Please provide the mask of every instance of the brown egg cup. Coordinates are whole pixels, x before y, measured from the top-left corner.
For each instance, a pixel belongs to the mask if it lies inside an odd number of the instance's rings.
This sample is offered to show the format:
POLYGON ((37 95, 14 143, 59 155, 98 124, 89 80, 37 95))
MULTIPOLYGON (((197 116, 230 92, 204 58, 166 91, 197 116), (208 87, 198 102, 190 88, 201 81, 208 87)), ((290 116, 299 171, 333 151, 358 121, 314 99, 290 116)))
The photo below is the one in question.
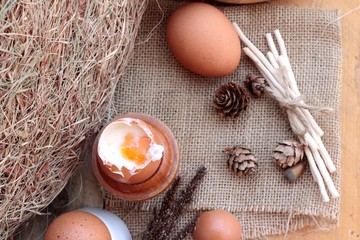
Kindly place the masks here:
POLYGON ((102 129, 97 136, 94 143, 92 151, 92 166, 94 174, 101 186, 110 193, 115 196, 124 200, 131 201, 142 201, 154 197, 164 191, 171 183, 175 177, 179 166, 179 152, 177 143, 170 129, 162 122, 158 119, 146 114, 140 113, 131 113, 127 114, 124 114, 117 117, 106 125, 102 129), (104 169, 102 162, 98 155, 98 147, 99 139, 104 129, 111 123, 121 118, 130 118, 139 119, 143 121, 154 131, 154 135, 158 135, 162 146, 164 146, 163 156, 159 167, 151 177, 143 181, 144 182, 130 184, 117 181, 110 177, 104 169))

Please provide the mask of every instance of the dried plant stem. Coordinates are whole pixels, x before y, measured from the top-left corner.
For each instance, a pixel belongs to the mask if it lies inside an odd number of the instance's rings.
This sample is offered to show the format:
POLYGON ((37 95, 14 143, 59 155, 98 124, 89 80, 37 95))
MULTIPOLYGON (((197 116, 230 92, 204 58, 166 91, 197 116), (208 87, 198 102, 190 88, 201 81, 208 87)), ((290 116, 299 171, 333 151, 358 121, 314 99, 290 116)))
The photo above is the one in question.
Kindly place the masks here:
MULTIPOLYGON (((317 146, 328 169, 330 173, 337 171, 321 139, 324 133, 322 129, 318 125, 311 114, 308 109, 304 108, 297 108, 300 112, 300 113, 304 115, 305 122, 311 135, 314 139, 318 146, 317 146)), ((281 50, 281 56, 279 56, 278 61, 286 80, 290 87, 291 93, 293 99, 299 98, 301 95, 297 85, 293 71, 291 67, 289 59, 286 50, 285 44, 283 38, 282 38, 279 30, 275 30, 274 33, 275 35, 281 50)), ((299 103, 304 104, 304 100, 300 100, 299 103)))
POLYGON ((168 220, 172 218, 172 217, 174 210, 176 207, 176 195, 180 186, 180 184, 182 179, 179 175, 174 181, 171 187, 166 193, 159 210, 158 211, 155 207, 154 212, 154 216, 153 218, 148 225, 147 230, 144 234, 142 238, 142 239, 146 240, 151 239, 155 239, 164 234, 167 234, 163 230, 168 227, 170 221, 168 220))
POLYGON ((196 222, 200 214, 196 214, 196 215, 181 231, 172 239, 175 240, 181 240, 186 238, 189 234, 193 232, 195 228, 196 222))
POLYGON ((305 146, 304 150, 308 160, 312 174, 313 174, 314 179, 317 183, 319 187, 322 198, 324 202, 328 202, 329 201, 329 197, 326 191, 325 185, 322 177, 316 165, 315 161, 308 146, 305 146))
POLYGON ((265 57, 245 35, 236 23, 233 24, 241 40, 245 43, 244 52, 250 57, 266 80, 269 86, 264 88, 268 93, 279 102, 282 107, 286 110, 292 130, 298 137, 302 143, 306 146, 305 153, 308 159, 312 174, 314 179, 318 184, 323 201, 326 202, 330 200, 325 187, 325 183, 332 197, 338 197, 339 195, 331 178, 329 172, 332 173, 336 171, 335 166, 332 161, 329 154, 324 145, 321 138, 324 133, 314 119, 309 110, 316 110, 322 112, 326 112, 331 111, 327 108, 320 108, 308 105, 302 100, 288 56, 284 41, 279 30, 275 30, 274 34, 278 44, 280 52, 276 48, 272 35, 268 32, 265 36, 270 50, 265 57))
MULTIPOLYGON (((177 222, 177 221, 192 201, 196 190, 206 173, 206 167, 200 167, 197 171, 195 175, 187 185, 184 189, 179 192, 179 187, 181 183, 182 179, 180 176, 177 177, 171 187, 166 193, 165 197, 164 197, 159 210, 154 210, 154 216, 149 223, 146 231, 142 235, 142 240, 166 240, 170 239, 170 235, 172 235, 172 231, 177 222)), ((177 240, 184 238, 194 226, 194 222, 197 221, 193 219, 180 233, 178 233, 177 237, 181 236, 183 238, 173 238, 177 240)))

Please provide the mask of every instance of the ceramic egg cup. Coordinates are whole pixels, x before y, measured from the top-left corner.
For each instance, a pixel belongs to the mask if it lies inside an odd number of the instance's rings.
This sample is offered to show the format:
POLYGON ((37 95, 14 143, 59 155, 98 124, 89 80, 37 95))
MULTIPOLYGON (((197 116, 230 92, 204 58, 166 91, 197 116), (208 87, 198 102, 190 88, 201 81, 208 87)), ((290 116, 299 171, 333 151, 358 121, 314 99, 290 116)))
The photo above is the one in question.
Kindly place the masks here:
POLYGON ((131 201, 142 201, 154 197, 164 191, 171 183, 175 177, 179 166, 179 150, 175 139, 170 129, 162 122, 158 119, 142 113, 130 113, 128 114, 124 114, 117 117, 106 125, 103 128, 97 136, 94 143, 92 151, 92 166, 94 174, 101 186, 107 191, 113 195, 124 200, 131 201), (164 148, 163 156, 159 167, 151 177, 143 181, 144 182, 130 184, 117 181, 110 177, 106 171, 98 154, 98 145, 101 134, 106 127, 111 123, 122 118, 130 118, 139 119, 145 122, 160 139, 160 143, 164 148))

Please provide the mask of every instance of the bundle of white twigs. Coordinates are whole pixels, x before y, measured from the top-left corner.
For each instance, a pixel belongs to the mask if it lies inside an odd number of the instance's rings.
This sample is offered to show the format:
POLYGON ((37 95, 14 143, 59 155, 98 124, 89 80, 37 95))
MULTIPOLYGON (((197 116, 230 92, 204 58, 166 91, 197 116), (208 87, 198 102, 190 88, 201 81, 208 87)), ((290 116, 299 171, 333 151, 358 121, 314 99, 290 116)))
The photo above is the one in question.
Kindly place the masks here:
POLYGON ((280 52, 277 49, 271 33, 265 34, 270 51, 265 56, 245 35, 236 23, 233 23, 239 37, 246 46, 243 49, 246 55, 250 57, 257 67, 260 72, 266 80, 267 84, 265 87, 266 91, 280 103, 285 109, 288 116, 291 127, 293 131, 304 145, 304 150, 308 160, 313 178, 318 184, 323 201, 328 203, 329 199, 325 186, 325 183, 332 197, 339 197, 339 194, 330 176, 336 169, 321 139, 324 133, 308 110, 329 111, 329 108, 319 108, 307 105, 302 99, 290 63, 284 41, 279 30, 275 30, 274 34, 278 44, 280 52))

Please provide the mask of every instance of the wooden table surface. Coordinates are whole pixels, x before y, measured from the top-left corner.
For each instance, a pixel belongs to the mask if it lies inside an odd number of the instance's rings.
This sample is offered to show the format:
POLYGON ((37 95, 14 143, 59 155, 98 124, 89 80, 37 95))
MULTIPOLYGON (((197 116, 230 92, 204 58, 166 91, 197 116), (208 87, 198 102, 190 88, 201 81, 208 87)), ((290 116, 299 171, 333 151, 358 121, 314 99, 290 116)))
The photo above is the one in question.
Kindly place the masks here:
MULTIPOLYGON (((341 171, 341 202, 340 225, 335 229, 326 232, 318 231, 305 234, 305 230, 288 234, 287 239, 303 239, 307 240, 314 239, 338 240, 349 239, 360 239, 360 180, 356 177, 360 177, 360 79, 360 0, 273 0, 271 4, 294 6, 308 8, 337 9, 341 11, 340 15, 342 16, 340 20, 342 29, 343 53, 343 70, 341 96, 341 144, 342 148, 341 171)), ((269 239, 284 239, 284 236, 277 236, 269 239)))
MULTIPOLYGON (((341 207, 340 224, 337 228, 324 232, 305 229, 285 235, 269 237, 269 239, 290 239, 319 240, 324 239, 329 240, 360 239, 360 182, 357 178, 360 173, 360 74, 360 0, 272 0, 270 4, 294 6, 308 8, 339 9, 344 16, 340 19, 342 30, 343 52, 343 70, 341 108, 341 138, 342 149, 341 172, 341 207)), ((79 207, 83 207, 84 202, 87 206, 102 207, 102 200, 94 183, 95 179, 92 176, 89 171, 80 171, 81 173, 80 177, 74 176, 68 187, 73 195, 78 195, 79 191, 76 187, 72 187, 72 183, 80 182, 87 187, 83 188, 80 196, 76 196, 77 200, 69 209, 75 209, 79 207)), ((25 225, 23 231, 18 235, 16 239, 40 239, 43 235, 47 224, 52 220, 47 217, 38 216, 30 222, 25 225)))

